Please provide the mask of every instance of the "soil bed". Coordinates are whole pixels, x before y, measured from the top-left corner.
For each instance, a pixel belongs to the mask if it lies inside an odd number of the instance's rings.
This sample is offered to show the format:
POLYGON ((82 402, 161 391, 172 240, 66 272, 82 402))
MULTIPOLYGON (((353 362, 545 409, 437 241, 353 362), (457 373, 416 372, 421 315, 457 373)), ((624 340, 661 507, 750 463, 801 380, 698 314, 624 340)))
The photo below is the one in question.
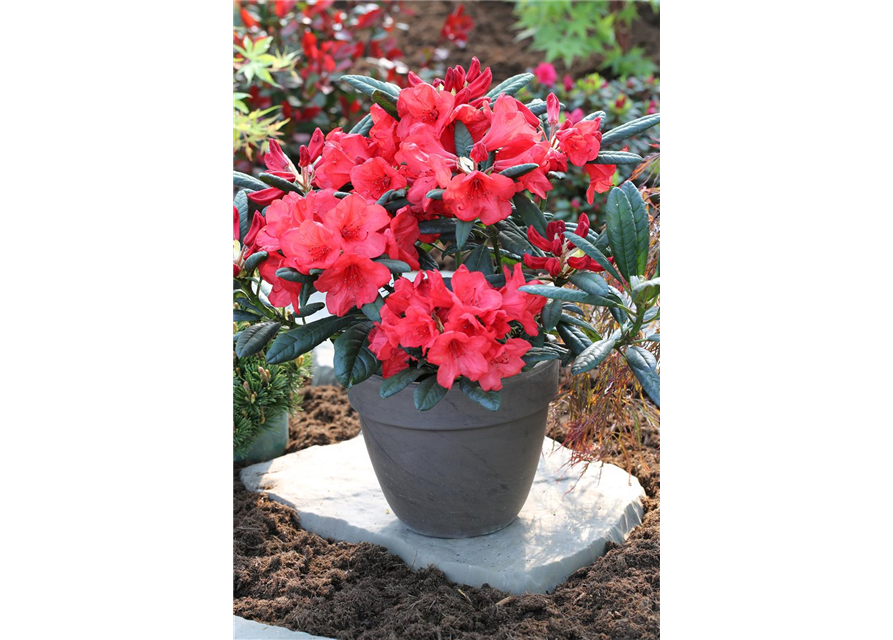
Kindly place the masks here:
MULTIPOLYGON (((514 638, 547 639, 658 638, 660 594, 660 478, 658 434, 648 433, 643 452, 631 469, 647 492, 644 522, 623 545, 616 546, 592 565, 578 570, 550 594, 513 596, 489 587, 475 588, 452 584, 434 567, 412 572, 401 559, 377 545, 328 541, 302 529, 295 511, 264 496, 246 491, 234 470, 234 613, 245 618, 333 638, 359 640, 406 638, 438 640, 456 639, 493 640, 514 638)), ((317 387, 305 390, 304 411, 291 420, 289 452, 315 445, 338 442, 360 433, 358 419, 341 388, 317 387)), ((564 437, 557 419, 550 417, 549 436, 560 441, 564 437)), ((619 466, 625 465, 621 459, 608 459, 619 466)))

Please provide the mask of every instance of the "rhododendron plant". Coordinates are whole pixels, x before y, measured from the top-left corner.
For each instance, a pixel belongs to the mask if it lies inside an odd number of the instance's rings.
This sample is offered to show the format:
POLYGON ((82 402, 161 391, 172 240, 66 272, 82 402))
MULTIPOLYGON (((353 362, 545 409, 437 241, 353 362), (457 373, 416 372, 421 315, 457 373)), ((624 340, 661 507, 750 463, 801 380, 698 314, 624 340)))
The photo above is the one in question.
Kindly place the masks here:
POLYGON ((234 171, 234 263, 235 321, 249 323, 236 337, 238 351, 246 355, 264 349, 271 364, 295 359, 330 337, 334 340, 336 378, 347 387, 380 373, 383 398, 414 384, 416 407, 427 411, 454 386, 488 409, 499 409, 504 379, 520 374, 542 360, 559 359, 579 374, 597 366, 612 349, 623 353, 647 395, 659 404, 659 381, 653 356, 639 345, 654 319, 660 272, 645 278, 650 248, 648 214, 641 196, 632 182, 611 188, 616 165, 641 161, 635 153, 605 149, 658 123, 659 115, 648 116, 603 133, 601 112, 572 120, 555 96, 523 104, 512 96, 533 78, 524 73, 492 87, 492 73, 475 58, 467 71, 458 65, 429 85, 410 72, 407 89, 362 76, 343 76, 344 82, 370 97, 375 105, 351 130, 316 131, 295 160, 272 140, 263 159, 267 170, 257 178, 234 171), (587 198, 607 192, 607 229, 597 234, 584 214, 575 223, 553 220, 543 206, 552 185, 580 166, 592 178, 587 198), (603 339, 587 321, 581 304, 608 307, 620 325, 616 332, 603 339), (325 302, 308 302, 315 291, 325 293, 325 302), (450 274, 442 275, 438 267, 455 261, 450 274), (328 316, 308 322, 325 307, 328 316))

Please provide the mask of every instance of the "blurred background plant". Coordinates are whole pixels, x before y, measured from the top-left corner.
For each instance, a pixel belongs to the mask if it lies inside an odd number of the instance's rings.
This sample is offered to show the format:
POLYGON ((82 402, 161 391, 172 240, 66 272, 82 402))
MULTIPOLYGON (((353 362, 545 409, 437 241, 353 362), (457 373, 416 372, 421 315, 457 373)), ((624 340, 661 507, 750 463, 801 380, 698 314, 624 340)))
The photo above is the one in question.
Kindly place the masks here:
MULTIPOLYGON (((610 71, 615 77, 626 77, 632 75, 645 76, 657 73, 657 67, 645 54, 644 48, 631 45, 632 24, 639 18, 637 6, 643 3, 628 1, 588 1, 556 0, 547 2, 536 0, 519 0, 514 8, 518 20, 513 27, 519 30, 516 40, 532 37, 532 49, 543 52, 548 63, 561 59, 566 67, 570 67, 578 58, 601 57, 601 71, 610 71)), ((659 1, 650 3, 655 10, 659 10, 659 1)))

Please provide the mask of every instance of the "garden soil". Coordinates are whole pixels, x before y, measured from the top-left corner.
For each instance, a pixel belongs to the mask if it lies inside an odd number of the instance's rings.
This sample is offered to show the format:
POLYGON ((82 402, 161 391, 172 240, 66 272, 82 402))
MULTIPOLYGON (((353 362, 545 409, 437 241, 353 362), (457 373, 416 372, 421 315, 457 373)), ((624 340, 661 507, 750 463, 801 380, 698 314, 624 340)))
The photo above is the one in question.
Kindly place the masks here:
MULTIPOLYGON (((647 492, 644 521, 623 545, 615 545, 592 565, 578 570, 551 593, 514 596, 489 587, 473 588, 452 583, 435 567, 413 572, 401 559, 380 546, 329 541, 302 529, 295 511, 260 494, 247 492, 234 469, 234 614, 257 621, 339 639, 363 640, 382 639, 457 640, 659 638, 660 590, 660 475, 658 434, 646 434, 644 451, 631 468, 647 492)), ((359 432, 358 419, 342 389, 334 387, 307 388, 303 411, 291 420, 291 451, 350 438, 359 432)), ((556 416, 550 416, 549 436, 560 441, 563 435, 556 416)), ((623 467, 623 460, 608 460, 623 467)))

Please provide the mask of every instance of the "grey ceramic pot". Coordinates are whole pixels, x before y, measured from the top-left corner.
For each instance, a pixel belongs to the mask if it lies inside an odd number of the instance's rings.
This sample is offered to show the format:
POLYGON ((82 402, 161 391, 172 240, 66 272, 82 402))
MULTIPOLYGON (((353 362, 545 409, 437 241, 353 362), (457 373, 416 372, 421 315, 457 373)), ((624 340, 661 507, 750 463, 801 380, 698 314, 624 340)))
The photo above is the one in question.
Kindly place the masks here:
POLYGON ((267 461, 283 455, 288 445, 289 433, 289 416, 288 411, 283 411, 279 414, 267 419, 268 428, 262 430, 246 453, 241 456, 234 455, 234 462, 241 463, 254 463, 267 461))
POLYGON ((524 505, 534 478, 545 434, 548 407, 557 392, 559 364, 554 360, 540 363, 528 372, 503 380, 501 410, 493 412, 468 399, 456 384, 434 408, 426 412, 416 411, 413 399, 415 383, 388 399, 380 399, 379 390, 383 378, 376 376, 349 389, 350 402, 359 414, 365 443, 381 488, 394 514, 411 529, 423 535, 442 538, 463 538, 483 535, 497 531, 511 524, 524 505))

